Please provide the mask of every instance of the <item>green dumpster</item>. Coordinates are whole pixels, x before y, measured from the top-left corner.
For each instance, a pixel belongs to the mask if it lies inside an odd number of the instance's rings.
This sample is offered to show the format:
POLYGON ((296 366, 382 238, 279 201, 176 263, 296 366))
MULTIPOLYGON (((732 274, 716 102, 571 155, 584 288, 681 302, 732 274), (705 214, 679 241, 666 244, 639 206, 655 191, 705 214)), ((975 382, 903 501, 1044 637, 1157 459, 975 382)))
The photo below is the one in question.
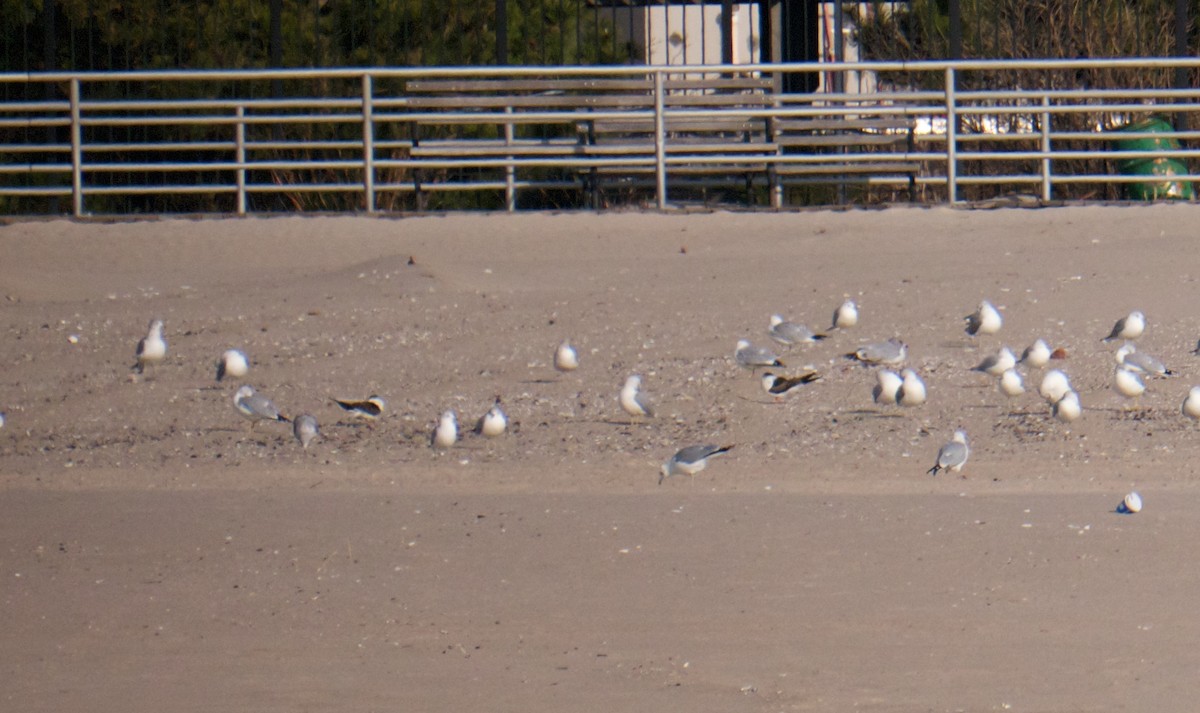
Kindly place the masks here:
MULTIPOLYGON (((1125 183, 1127 197, 1133 200, 1151 201, 1160 199, 1191 200, 1196 196, 1191 181, 1170 179, 1177 175, 1187 175, 1189 171, 1185 163, 1179 159, 1163 157, 1122 159, 1118 163, 1118 170, 1125 176, 1142 176, 1159 180, 1125 183)), ((1123 132, 1150 133, 1155 135, 1117 139, 1113 146, 1120 151, 1150 151, 1178 150, 1181 146, 1170 123, 1159 117, 1151 117, 1127 125, 1119 130, 1123 132)))

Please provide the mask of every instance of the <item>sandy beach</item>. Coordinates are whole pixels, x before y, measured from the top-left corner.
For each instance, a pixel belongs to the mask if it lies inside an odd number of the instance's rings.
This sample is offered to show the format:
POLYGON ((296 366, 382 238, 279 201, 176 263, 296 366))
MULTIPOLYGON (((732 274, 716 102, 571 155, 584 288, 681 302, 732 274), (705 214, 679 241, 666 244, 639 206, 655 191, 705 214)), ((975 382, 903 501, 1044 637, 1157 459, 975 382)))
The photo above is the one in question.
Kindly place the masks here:
POLYGON ((1194 542, 1200 539, 1197 425, 1179 412, 1189 388, 1200 381, 1198 205, 979 210, 910 207, 844 212, 293 217, 116 222, 12 221, 0 226, 0 412, 0 567, 2 708, 17 711, 1140 711, 1190 711, 1200 690, 1194 542), (862 345, 895 337, 909 344, 907 363, 928 385, 928 403, 909 408, 872 402, 876 371, 844 357, 862 345), (1117 342, 1102 342, 1117 320, 1136 308, 1149 322, 1136 347, 1163 359, 1175 375, 1146 379, 1147 393, 1131 402, 1112 390, 1117 342), (1010 399, 973 366, 1006 344, 1018 353, 1040 336, 1066 354, 1046 368, 1022 368, 1028 393, 1010 399), (815 369, 821 378, 776 403, 732 357, 738 338, 777 349, 789 375, 815 369), (282 422, 251 425, 233 409, 233 393, 247 382, 290 415, 313 413, 324 434, 305 451, 282 422), (1067 371, 1085 409, 1078 422, 1057 422, 1036 387, 1047 368, 1067 371), (701 443, 734 446, 697 475, 658 480, 658 466, 680 447, 701 443), (168 358, 134 375, 134 348, 152 317, 164 320, 168 358), (829 336, 785 350, 767 337, 768 318, 776 312, 829 336), (961 473, 926 474, 956 428, 970 435, 971 457, 961 473), (632 420, 616 399, 627 375, 641 374, 656 417, 632 420), (997 335, 967 336, 963 318, 985 298, 1000 308, 1005 324, 997 335), (377 394, 388 403, 377 422, 357 421, 330 401, 377 394), (469 432, 498 396, 510 419, 509 433, 491 440, 469 432), (432 449, 429 433, 445 410, 455 409, 464 435, 452 449, 432 449), (249 375, 217 383, 216 359, 234 346, 250 355, 249 375), (562 374, 551 366, 555 347, 566 338, 579 350, 580 368, 562 374), (860 306, 858 326, 829 331, 832 311, 847 298, 860 306), (1136 516, 1113 512, 1130 490, 1146 502, 1136 516))

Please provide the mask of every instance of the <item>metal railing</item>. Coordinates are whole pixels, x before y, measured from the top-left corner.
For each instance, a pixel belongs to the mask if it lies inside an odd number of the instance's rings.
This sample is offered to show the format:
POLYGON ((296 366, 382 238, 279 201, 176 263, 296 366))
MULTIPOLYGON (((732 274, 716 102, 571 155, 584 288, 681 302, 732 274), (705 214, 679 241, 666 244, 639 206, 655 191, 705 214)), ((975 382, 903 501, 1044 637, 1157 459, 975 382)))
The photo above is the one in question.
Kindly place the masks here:
MULTIPOLYGON (((679 192, 737 184, 739 175, 752 173, 746 191, 768 193, 772 168, 829 160, 829 155, 765 150, 755 157, 718 151, 700 157, 667 121, 739 118, 764 122, 817 116, 906 117, 917 127, 912 148, 882 158, 921 164, 915 182, 924 200, 957 202, 1021 191, 1041 198, 1118 197, 1127 183, 1200 180, 1187 166, 1200 156, 1200 88, 1092 89, 1070 80, 1084 72, 1198 70, 1200 59, 1138 59, 757 65, 685 67, 394 68, 333 70, 0 74, 0 205, 0 211, 11 213, 68 212, 76 216, 137 211, 254 212, 301 209, 382 211, 421 208, 419 196, 461 196, 437 207, 463 207, 465 193, 493 195, 479 206, 516 209, 523 195, 540 196, 539 206, 575 200, 596 173, 629 174, 619 185, 646 190, 657 206, 666 207, 679 192), (580 80, 644 79, 650 99, 636 106, 590 106, 586 100, 520 108, 419 108, 405 86, 413 79, 580 80), (768 92, 769 101, 733 107, 673 103, 664 99, 672 79, 751 76, 779 79, 788 72, 873 72, 886 92, 800 95, 768 92), (656 130, 646 153, 602 153, 577 150, 578 126, 600 120, 649 121, 656 130), (463 151, 420 157, 418 127, 435 127, 438 142, 463 141, 463 151), (1167 161, 1169 178, 1156 178, 1122 168, 1124 161, 1167 161), (1155 114, 1172 120, 1177 130, 1115 130, 1155 114), (1041 86, 975 89, 1019 71, 1041 86), (1117 142, 1140 141, 1153 150, 1116 150, 1117 142), (690 174, 699 162, 710 169, 704 177, 690 174), (491 145, 492 149, 472 155, 470 147, 491 145)), ((794 177, 778 183, 784 191, 815 182, 877 186, 884 191, 902 188, 902 177, 868 174, 794 177)), ((835 153, 838 163, 878 162, 879 152, 848 145, 835 153)))

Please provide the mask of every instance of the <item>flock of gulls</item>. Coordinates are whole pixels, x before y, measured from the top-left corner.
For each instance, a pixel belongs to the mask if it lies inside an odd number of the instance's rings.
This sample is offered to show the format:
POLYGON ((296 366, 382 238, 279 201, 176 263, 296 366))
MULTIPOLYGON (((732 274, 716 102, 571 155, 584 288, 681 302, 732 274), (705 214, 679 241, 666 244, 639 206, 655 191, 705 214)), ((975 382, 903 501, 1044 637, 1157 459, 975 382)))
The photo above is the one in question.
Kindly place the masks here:
MULTIPOLYGON (((904 368, 908 355, 908 345, 898 338, 863 345, 844 356, 876 369, 872 395, 876 404, 909 407, 926 403, 926 386, 916 369, 904 368)), ((1146 317, 1141 311, 1134 311, 1117 321, 1103 342, 1123 342, 1116 352, 1112 386, 1121 396, 1134 401, 1146 391, 1144 378, 1172 375, 1161 360, 1137 349, 1136 341, 1146 330, 1146 317)), ((1027 391, 1020 368, 1041 369, 1066 356, 1064 350, 1053 350, 1045 340, 1039 338, 1018 357, 1007 345, 986 356, 972 370, 995 378, 998 390, 1011 398, 1027 391)), ((764 393, 778 401, 821 378, 814 368, 791 374, 776 373, 785 366, 772 348, 738 340, 733 357, 737 365, 758 374, 764 393)), ((267 397, 246 383, 237 389, 232 400, 235 411, 250 422, 252 430, 260 421, 291 423, 295 439, 306 450, 321 434, 318 420, 308 412, 289 418, 267 397)), ((1069 423, 1079 418, 1084 408, 1065 371, 1058 369, 1045 370, 1037 390, 1056 419, 1069 423)), ((729 452, 734 445, 699 444, 684 447, 662 462, 658 483, 681 473, 692 476, 704 469, 711 458, 729 452)), ((134 373, 141 374, 167 357, 163 320, 154 318, 137 346, 134 373)), ((772 341, 784 348, 814 343, 828 336, 776 314, 770 317, 767 333, 772 341)), ((971 454, 966 432, 959 428, 939 450, 928 474, 936 475, 943 471, 961 473, 971 454)), ((631 419, 654 419, 654 404, 641 390, 642 376, 628 375, 616 399, 631 419)), ((965 332, 972 337, 999 333, 1004 319, 996 307, 984 299, 975 311, 965 317, 965 332)), ((374 394, 362 400, 331 399, 336 405, 353 416, 372 421, 383 414, 387 406, 383 398, 374 394)), ((457 414, 450 409, 441 415, 429 438, 432 448, 452 448, 460 437, 457 414)), ((216 366, 216 381, 247 376, 251 364, 244 352, 231 348, 222 354, 216 366)), ((476 423, 475 432, 491 439, 505 434, 509 423, 498 396, 492 408, 476 423)), ((559 372, 571 372, 579 367, 579 356, 568 339, 557 346, 552 363, 559 372)), ((854 327, 859 321, 858 306, 848 299, 834 311, 830 331, 854 327)), ((1182 405, 1183 415, 1200 421, 1200 385, 1191 388, 1182 405)))

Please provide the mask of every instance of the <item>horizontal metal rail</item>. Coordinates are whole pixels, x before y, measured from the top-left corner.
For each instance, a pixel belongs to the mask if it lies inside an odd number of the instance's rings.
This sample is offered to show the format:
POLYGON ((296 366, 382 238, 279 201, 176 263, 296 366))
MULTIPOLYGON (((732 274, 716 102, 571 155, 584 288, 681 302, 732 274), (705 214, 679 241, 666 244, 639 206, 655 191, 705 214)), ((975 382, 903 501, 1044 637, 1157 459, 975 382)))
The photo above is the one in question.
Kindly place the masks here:
POLYGON ((1200 88, 1136 86, 1102 89, 1063 85, 1065 78, 1089 70, 1200 70, 1200 58, 1126 58, 1099 60, 873 62, 651 67, 471 67, 86 73, 0 74, 5 96, 27 98, 0 102, 0 209, 30 210, 32 197, 70 197, 75 216, 115 210, 100 197, 185 195, 221 197, 213 209, 252 212, 258 195, 341 196, 340 209, 376 212, 382 195, 420 195, 466 192, 497 192, 511 211, 523 191, 593 191, 602 184, 649 189, 660 207, 687 187, 766 186, 778 196, 791 184, 825 183, 923 187, 926 200, 960 201, 968 187, 976 198, 988 187, 1035 187, 1044 201, 1075 185, 1183 184, 1200 179, 1192 170, 1200 156, 1200 88), (803 94, 759 89, 760 85, 782 87, 787 74, 828 76, 832 72, 895 78, 910 88, 803 94), (435 81, 460 82, 474 100, 415 89, 435 81), (1046 78, 1034 88, 1001 85, 1014 70, 1046 78), (791 122, 810 121, 822 129, 777 141, 791 122), (904 147, 901 129, 879 128, 896 119, 912 123, 911 143, 904 147), (1170 120, 1145 131, 1125 128, 1152 116, 1170 120), (624 129, 593 143, 606 122, 624 129), (996 89, 962 89, 965 74, 978 84, 996 89), (1168 165, 1160 177, 1145 165, 1168 165))

